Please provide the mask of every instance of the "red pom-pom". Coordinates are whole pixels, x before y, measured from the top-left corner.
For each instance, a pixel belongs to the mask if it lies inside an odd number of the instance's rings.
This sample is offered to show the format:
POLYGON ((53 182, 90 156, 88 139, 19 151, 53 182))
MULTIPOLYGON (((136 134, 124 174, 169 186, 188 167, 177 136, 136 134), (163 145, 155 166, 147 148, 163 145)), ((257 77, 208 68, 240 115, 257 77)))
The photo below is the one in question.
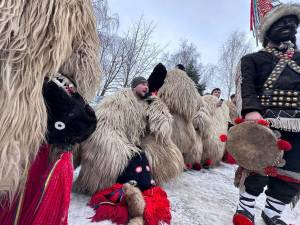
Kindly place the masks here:
POLYGON ((186 163, 186 169, 190 170, 191 168, 192 170, 192 164, 188 163, 187 165, 186 163))
POLYGON ((235 215, 234 214, 233 220, 233 224, 236 225, 254 225, 254 224, 249 218, 244 215, 240 213, 235 215))
POLYGON ((207 159, 204 164, 207 166, 211 166, 213 162, 211 159, 207 159))
POLYGON ((261 119, 257 121, 257 124, 264 125, 262 126, 267 126, 268 127, 269 126, 269 122, 267 120, 261 119))
POLYGON ((223 134, 221 136, 220 134, 220 138, 219 136, 221 142, 226 142, 228 139, 227 135, 223 134))
POLYGON ((200 171, 202 167, 201 168, 201 164, 196 162, 196 163, 193 164, 193 169, 199 171, 200 171))
POLYGON ((244 119, 240 117, 239 117, 235 119, 234 122, 235 124, 239 124, 245 121, 244 120, 244 119))
POLYGON ((264 169, 264 173, 269 176, 276 177, 278 175, 277 168, 275 167, 269 166, 271 167, 267 167, 264 169))
POLYGON ((286 151, 290 151, 292 149, 292 145, 287 141, 280 139, 277 141, 278 148, 281 150, 286 151))

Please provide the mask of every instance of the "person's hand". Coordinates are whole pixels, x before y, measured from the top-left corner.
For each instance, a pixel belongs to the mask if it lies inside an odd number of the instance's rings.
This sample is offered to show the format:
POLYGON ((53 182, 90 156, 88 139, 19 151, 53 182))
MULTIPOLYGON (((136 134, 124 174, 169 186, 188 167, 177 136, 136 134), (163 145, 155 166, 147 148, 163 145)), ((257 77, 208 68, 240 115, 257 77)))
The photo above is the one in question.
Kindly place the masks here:
POLYGON ((254 111, 254 112, 247 113, 245 116, 245 120, 248 121, 256 121, 262 119, 263 119, 263 118, 259 112, 254 111))

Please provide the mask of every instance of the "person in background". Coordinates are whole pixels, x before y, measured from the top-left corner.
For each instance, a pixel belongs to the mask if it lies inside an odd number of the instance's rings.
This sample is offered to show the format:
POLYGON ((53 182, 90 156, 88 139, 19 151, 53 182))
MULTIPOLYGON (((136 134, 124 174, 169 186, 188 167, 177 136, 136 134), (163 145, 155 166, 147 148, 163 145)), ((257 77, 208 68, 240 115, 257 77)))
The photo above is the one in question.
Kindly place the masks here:
POLYGON ((233 93, 230 97, 230 101, 235 105, 236 105, 236 95, 234 94, 233 93))
POLYGON ((217 103, 217 107, 220 107, 222 104, 224 100, 225 99, 220 99, 221 93, 221 89, 219 88, 215 88, 211 91, 211 95, 216 97, 221 100, 217 103))

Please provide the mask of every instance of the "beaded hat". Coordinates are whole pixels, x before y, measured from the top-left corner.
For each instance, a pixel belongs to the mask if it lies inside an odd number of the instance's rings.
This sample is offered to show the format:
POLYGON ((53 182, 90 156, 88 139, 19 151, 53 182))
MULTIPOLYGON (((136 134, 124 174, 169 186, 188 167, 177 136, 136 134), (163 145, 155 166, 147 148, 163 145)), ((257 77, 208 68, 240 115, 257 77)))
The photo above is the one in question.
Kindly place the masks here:
POLYGON ((262 43, 267 32, 274 23, 284 16, 295 15, 300 22, 300 4, 296 3, 288 3, 284 4, 277 0, 251 0, 250 23, 250 29, 253 33, 257 40, 258 40, 262 43))

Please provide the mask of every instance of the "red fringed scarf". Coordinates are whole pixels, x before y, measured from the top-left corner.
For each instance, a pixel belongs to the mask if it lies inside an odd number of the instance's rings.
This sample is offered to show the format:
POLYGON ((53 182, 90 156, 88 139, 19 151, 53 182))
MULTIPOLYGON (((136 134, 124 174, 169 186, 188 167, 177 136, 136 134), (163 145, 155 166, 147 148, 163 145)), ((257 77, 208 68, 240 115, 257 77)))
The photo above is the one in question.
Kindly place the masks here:
POLYGON ((70 152, 66 152, 62 153, 59 159, 54 164, 49 164, 48 160, 50 149, 50 145, 43 145, 40 150, 37 157, 30 168, 28 176, 25 190, 14 204, 10 210, 6 209, 2 209, 0 212, 0 224, 5 225, 26 225, 30 224, 35 225, 64 225, 68 224, 68 211, 69 207, 73 176, 72 153, 70 152))
MULTIPOLYGON (((99 222, 105 220, 110 220, 114 223, 121 224, 125 224, 129 221, 128 210, 125 197, 122 188, 122 184, 115 184, 111 187, 98 192, 93 195, 88 205, 95 209, 95 215, 91 218, 93 222, 99 222)), ((144 217, 145 225, 159 225, 161 221, 170 224, 171 220, 170 205, 166 192, 160 187, 156 186, 147 190, 143 192, 144 199, 146 204, 144 212, 144 217)))
POLYGON ((92 218, 91 216, 92 222, 97 222, 105 220, 110 220, 114 223, 119 224, 125 224, 127 223, 129 218, 128 214, 128 210, 126 202, 122 188, 122 184, 115 184, 110 188, 105 189, 94 194, 88 204, 90 206, 95 210, 95 214, 92 218))
POLYGON ((144 191, 143 194, 146 204, 146 206, 144 212, 144 216, 145 224, 148 225, 159 225, 161 221, 170 224, 171 220, 170 203, 164 190, 158 186, 154 187, 144 191))

